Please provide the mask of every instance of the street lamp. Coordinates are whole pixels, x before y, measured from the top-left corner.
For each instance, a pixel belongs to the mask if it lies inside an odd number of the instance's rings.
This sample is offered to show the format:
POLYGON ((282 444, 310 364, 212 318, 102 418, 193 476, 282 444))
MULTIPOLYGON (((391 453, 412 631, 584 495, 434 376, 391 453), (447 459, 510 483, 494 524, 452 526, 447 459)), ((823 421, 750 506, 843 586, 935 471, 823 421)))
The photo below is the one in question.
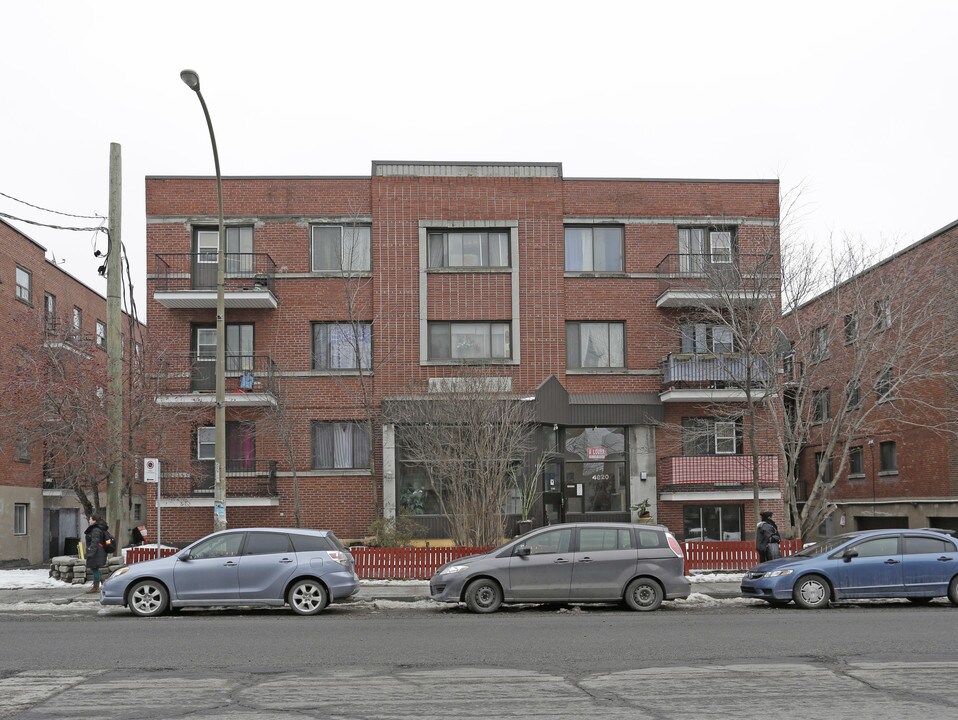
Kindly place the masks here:
POLYGON ((214 472, 214 531, 224 530, 227 526, 226 509, 226 434, 225 411, 225 297, 224 281, 225 275, 225 256, 226 246, 221 172, 214 132, 207 106, 201 92, 199 75, 195 71, 187 69, 180 73, 181 79, 199 98, 208 126, 214 159, 218 197, 219 229, 216 281, 216 347, 215 370, 215 449, 214 472))

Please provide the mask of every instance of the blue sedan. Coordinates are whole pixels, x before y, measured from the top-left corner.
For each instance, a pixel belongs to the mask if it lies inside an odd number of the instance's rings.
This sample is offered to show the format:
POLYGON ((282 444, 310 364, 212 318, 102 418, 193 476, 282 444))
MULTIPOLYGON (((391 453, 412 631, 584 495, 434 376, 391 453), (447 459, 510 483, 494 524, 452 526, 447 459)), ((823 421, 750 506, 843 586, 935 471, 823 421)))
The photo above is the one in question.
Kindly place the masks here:
POLYGON ((931 530, 886 529, 842 534, 806 548, 792 556, 762 563, 745 573, 741 586, 742 597, 764 600, 772 605, 783 605, 793 601, 800 607, 809 609, 824 608, 832 601, 865 598, 906 598, 915 603, 926 603, 937 597, 947 596, 953 605, 958 605, 958 541, 947 532, 931 530))
POLYGON ((135 615, 146 617, 159 615, 170 609, 185 607, 253 605, 282 606, 288 604, 297 615, 313 615, 319 613, 331 602, 347 598, 359 591, 359 583, 352 556, 331 531, 271 528, 251 528, 218 532, 201 539, 172 556, 122 567, 103 583, 101 598, 102 605, 126 605, 135 615))

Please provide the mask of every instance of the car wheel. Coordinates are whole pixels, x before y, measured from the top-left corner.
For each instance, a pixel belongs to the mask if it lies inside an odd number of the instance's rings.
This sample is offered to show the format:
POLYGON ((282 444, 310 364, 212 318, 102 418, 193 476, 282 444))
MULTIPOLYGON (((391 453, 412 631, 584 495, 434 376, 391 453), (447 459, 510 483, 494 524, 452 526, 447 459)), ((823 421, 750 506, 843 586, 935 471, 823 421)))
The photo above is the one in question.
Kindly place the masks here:
POLYGON ((934 598, 930 597, 908 597, 907 599, 910 603, 918 605, 925 605, 930 603, 934 598))
POLYGON ((322 611, 328 603, 328 595, 326 589, 317 581, 310 579, 305 579, 295 583, 288 592, 287 601, 294 613, 301 615, 315 615, 322 611))
POLYGON ((501 588, 495 581, 483 578, 472 582, 467 588, 465 594, 465 600, 468 610, 475 613, 493 613, 501 606, 503 597, 501 588))
POLYGON ((630 608, 637 611, 653 611, 660 607, 664 596, 661 586, 654 580, 647 578, 639 578, 634 580, 627 586, 624 599, 630 608))
POLYGON ((830 587, 823 577, 816 575, 809 575, 799 579, 793 590, 793 598, 796 604, 805 609, 816 609, 828 607, 830 599, 830 587))
POLYGON ((169 594, 165 587, 157 581, 149 580, 143 580, 133 585, 128 596, 128 607, 133 614, 142 617, 155 617, 165 612, 169 604, 169 594))
POLYGON ((949 585, 948 592, 948 598, 950 602, 954 605, 958 606, 958 575, 956 575, 951 581, 949 585))

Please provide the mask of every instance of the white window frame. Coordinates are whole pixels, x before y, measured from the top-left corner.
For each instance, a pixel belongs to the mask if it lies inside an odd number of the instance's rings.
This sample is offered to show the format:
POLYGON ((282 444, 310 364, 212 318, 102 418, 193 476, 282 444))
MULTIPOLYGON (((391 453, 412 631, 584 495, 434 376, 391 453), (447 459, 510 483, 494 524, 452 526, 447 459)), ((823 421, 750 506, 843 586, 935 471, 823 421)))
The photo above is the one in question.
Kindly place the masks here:
POLYGON ((16 536, 25 536, 29 534, 29 526, 28 522, 29 516, 29 503, 14 503, 14 525, 13 534, 16 536))
POLYGON ((709 256, 711 264, 731 264, 733 259, 732 254, 732 235, 731 231, 723 230, 725 231, 709 231, 709 256))
POLYGON ((95 339, 97 347, 104 348, 106 347, 106 323, 100 320, 96 320, 96 334, 95 339))
POLYGON ((457 322, 449 321, 429 321, 427 327, 427 342, 428 360, 432 362, 448 362, 457 363, 474 361, 475 362, 507 362, 512 360, 512 322, 500 321, 479 321, 471 322, 461 321, 457 322), (457 325, 460 329, 460 333, 469 326, 485 326, 487 330, 487 335, 489 354, 485 356, 462 355, 461 349, 456 346, 467 341, 463 338, 457 343, 455 339, 457 325), (431 355, 432 345, 433 329, 441 325, 448 325, 450 337, 450 352, 448 357, 438 357, 431 355), (494 330, 498 327, 504 327, 503 340, 504 351, 502 355, 495 355, 493 350, 494 344, 494 330), (456 354, 459 349, 460 354, 456 354))
POLYGON ((219 235, 218 230, 197 230, 196 237, 196 262, 202 264, 214 264, 218 262, 219 242, 219 235))
POLYGON ((80 331, 82 327, 82 309, 74 305, 73 310, 73 329, 76 331, 80 331))
POLYGON ((714 427, 715 455, 733 455, 737 453, 737 432, 736 423, 731 421, 716 421, 714 427))
POLYGON ((32 303, 32 271, 18 265, 16 267, 16 298, 26 303, 32 303))
POLYGON ((316 224, 311 226, 310 235, 310 264, 311 272, 318 273, 331 273, 356 272, 363 273, 371 271, 371 250, 372 240, 371 225, 367 224, 316 224), (339 256, 342 266, 338 267, 322 268, 317 267, 317 260, 320 254, 316 252, 319 230, 339 229, 339 256), (355 253, 357 248, 363 252, 358 258, 355 253), (367 235, 364 241, 361 236, 364 231, 367 235), (352 248, 347 247, 351 236, 352 248), (354 262, 347 263, 347 259, 354 262))
POLYGON ((215 426, 204 426, 197 428, 197 441, 196 454, 197 460, 215 460, 216 431, 215 426), (211 454, 208 455, 204 454, 204 448, 209 448, 205 451, 211 454))

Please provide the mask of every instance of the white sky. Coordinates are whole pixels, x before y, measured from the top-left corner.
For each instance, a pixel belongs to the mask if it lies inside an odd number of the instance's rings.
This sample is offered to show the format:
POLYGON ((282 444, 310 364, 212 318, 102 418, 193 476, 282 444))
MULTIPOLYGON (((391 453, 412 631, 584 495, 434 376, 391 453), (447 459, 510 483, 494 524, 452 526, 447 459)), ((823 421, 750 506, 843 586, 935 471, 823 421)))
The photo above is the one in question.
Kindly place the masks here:
MULTIPOLYGON (((804 183, 806 208, 802 231, 809 242, 827 243, 830 236, 850 233, 873 243, 914 241, 958 218, 956 183, 958 106, 958 3, 941 1, 670 2, 542 1, 332 2, 168 0, 160 3, 33 0, 3 3, 0 191, 38 205, 78 214, 107 213, 110 142, 123 145, 123 239, 132 260, 138 307, 143 312, 146 274, 144 176, 214 174, 207 128, 196 96, 178 79, 181 68, 198 70, 217 136, 223 175, 369 175, 371 160, 560 161, 566 177, 781 178, 784 188, 804 183)), ((91 246, 92 235, 16 225, 63 261, 67 270, 105 294, 91 246)), ((0 196, 0 212, 59 224, 88 223, 49 216, 0 196)))

